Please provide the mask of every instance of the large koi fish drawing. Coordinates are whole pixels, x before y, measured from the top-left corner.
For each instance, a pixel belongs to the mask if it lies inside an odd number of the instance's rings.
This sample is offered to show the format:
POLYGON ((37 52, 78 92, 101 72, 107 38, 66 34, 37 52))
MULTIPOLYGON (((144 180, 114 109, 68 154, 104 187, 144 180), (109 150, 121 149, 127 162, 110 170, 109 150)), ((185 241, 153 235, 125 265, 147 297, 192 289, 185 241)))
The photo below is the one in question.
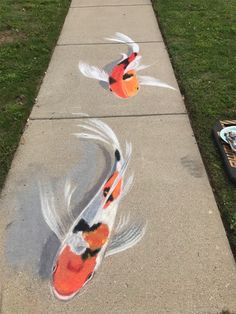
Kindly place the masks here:
POLYGON ((119 43, 126 43, 132 50, 129 56, 123 53, 122 54, 122 58, 117 65, 115 65, 110 74, 105 71, 81 61, 79 63, 79 70, 84 76, 104 82, 107 84, 111 92, 118 97, 126 99, 136 95, 140 89, 140 85, 145 85, 168 88, 175 90, 173 87, 153 77, 149 76, 142 76, 137 74, 138 71, 143 70, 149 67, 149 65, 141 65, 141 58, 139 45, 127 36, 121 33, 116 33, 113 37, 105 39, 119 43))
MULTIPOLYGON (((63 231, 63 221, 57 212, 55 207, 54 196, 46 191, 42 184, 40 186, 40 193, 42 213, 45 221, 61 242, 60 247, 55 257, 52 270, 51 279, 51 287, 56 297, 62 300, 69 300, 81 291, 82 288, 90 281, 102 262, 104 257, 118 253, 132 247, 140 241, 145 233, 146 228, 146 224, 136 221, 131 221, 129 214, 120 217, 118 224, 114 228, 117 211, 120 201, 128 192, 132 184, 133 176, 130 176, 125 182, 124 177, 130 160, 132 149, 131 144, 127 142, 125 152, 123 155, 120 145, 116 136, 110 127, 101 121, 96 119, 90 119, 80 125, 84 132, 74 134, 77 138, 88 140, 99 141, 113 150, 114 162, 111 171, 95 195, 74 221, 66 235, 63 231)), ((68 211, 72 215, 70 207, 70 201, 76 191, 68 182, 65 186, 64 193, 68 211)))

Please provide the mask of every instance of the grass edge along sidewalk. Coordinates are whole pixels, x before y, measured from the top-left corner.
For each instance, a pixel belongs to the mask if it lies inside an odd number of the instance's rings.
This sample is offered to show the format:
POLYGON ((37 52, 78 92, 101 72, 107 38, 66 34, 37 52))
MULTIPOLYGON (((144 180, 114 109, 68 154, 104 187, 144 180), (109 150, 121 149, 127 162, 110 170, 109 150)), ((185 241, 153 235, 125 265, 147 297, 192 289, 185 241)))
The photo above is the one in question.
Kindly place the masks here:
POLYGON ((28 117, 34 104, 41 82, 49 63, 53 50, 55 46, 66 16, 71 0, 21 0, 17 1, 9 0, 2 0, 0 4, 0 191, 3 186, 5 179, 28 117))
POLYGON ((227 175, 225 168, 212 136, 212 128, 218 120, 236 120, 236 92, 234 86, 235 76, 235 57, 232 52, 236 50, 235 42, 236 24, 235 16, 236 4, 233 0, 225 2, 218 0, 211 0, 207 1, 202 0, 196 1, 181 0, 177 2, 169 0, 152 0, 154 10, 168 50, 170 57, 181 91, 185 98, 186 105, 194 132, 215 196, 226 230, 233 253, 236 259, 236 188, 227 175))

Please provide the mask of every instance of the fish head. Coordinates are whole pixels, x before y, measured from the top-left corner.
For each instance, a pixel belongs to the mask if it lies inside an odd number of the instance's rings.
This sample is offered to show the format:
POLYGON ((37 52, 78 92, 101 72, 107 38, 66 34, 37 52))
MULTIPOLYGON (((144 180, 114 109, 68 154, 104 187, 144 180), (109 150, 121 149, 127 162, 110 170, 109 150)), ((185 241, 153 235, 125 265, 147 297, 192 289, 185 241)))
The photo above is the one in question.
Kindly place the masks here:
POLYGON ((127 99, 129 97, 135 96, 138 93, 139 89, 139 83, 136 71, 132 70, 131 70, 127 72, 126 72, 123 77, 123 85, 122 83, 124 93, 127 95, 127 99))
POLYGON ((52 279, 52 289, 54 294, 58 299, 63 300, 68 300, 72 298, 77 294, 78 294, 83 287, 93 276, 96 265, 96 256, 87 256, 84 259, 83 255, 78 255, 71 249, 69 245, 66 245, 61 251, 59 255, 56 260, 55 264, 53 268, 52 279))
POLYGON ((138 93, 139 89, 139 83, 136 71, 132 70, 129 70, 119 78, 114 79, 111 75, 109 81, 109 87, 111 92, 117 96, 117 97, 126 99, 127 98, 134 96, 138 93))

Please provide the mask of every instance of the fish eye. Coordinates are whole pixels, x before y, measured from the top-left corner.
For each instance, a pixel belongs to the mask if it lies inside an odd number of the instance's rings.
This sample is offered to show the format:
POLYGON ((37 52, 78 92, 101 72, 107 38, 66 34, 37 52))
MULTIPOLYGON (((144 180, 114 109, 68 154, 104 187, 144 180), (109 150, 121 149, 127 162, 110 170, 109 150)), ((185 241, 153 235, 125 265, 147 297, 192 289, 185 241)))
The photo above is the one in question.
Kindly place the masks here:
POLYGON ((87 281, 92 278, 93 273, 90 273, 87 278, 86 281, 87 281))
POLYGON ((58 264, 55 264, 53 267, 52 272, 53 270, 53 274, 55 272, 58 266, 58 264))

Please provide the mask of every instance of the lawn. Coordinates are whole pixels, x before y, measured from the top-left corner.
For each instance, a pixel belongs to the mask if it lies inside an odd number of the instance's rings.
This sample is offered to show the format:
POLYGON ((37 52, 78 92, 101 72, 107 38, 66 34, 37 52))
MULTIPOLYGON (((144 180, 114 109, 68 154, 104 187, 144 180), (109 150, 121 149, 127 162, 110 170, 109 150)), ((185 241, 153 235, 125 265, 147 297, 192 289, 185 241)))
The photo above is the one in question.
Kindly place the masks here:
POLYGON ((153 0, 153 5, 175 72, 181 91, 185 98, 186 105, 197 141, 204 161, 227 233, 233 252, 236 258, 236 185, 231 182, 226 173, 219 153, 213 141, 212 134, 212 128, 218 119, 236 119, 236 90, 235 86, 236 78, 236 2, 232 0, 207 0, 181 0, 177 1, 165 0, 153 0))
POLYGON ((0 191, 4 183, 4 180, 9 168, 27 119, 34 103, 42 78, 46 70, 66 15, 71 0, 20 0, 16 1, 6 0, 1 0, 0 3, 0 191))

